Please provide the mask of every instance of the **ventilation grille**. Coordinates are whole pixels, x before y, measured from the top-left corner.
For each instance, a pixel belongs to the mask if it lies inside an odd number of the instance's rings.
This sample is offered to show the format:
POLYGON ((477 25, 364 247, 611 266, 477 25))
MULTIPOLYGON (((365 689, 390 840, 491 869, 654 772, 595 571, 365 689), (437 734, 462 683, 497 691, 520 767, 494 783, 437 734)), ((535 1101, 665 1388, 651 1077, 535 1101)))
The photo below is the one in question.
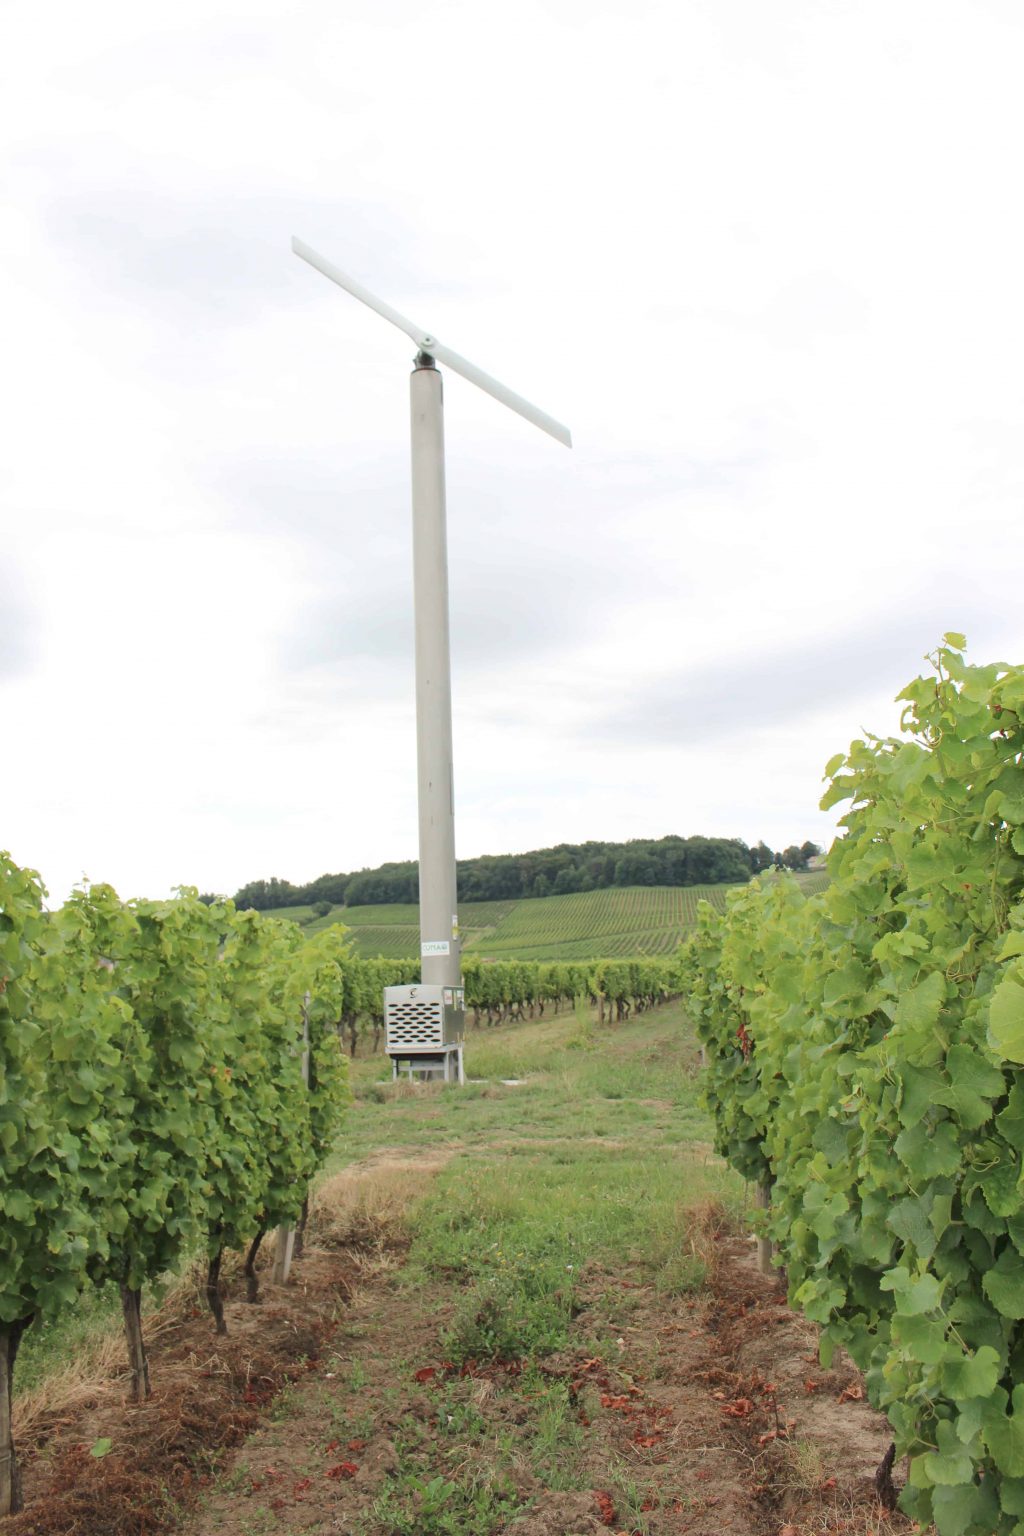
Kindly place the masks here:
POLYGON ((442 1007, 438 1004, 427 1000, 388 1004, 386 1026, 387 1047, 400 1046, 439 1047, 444 1044, 442 1007))

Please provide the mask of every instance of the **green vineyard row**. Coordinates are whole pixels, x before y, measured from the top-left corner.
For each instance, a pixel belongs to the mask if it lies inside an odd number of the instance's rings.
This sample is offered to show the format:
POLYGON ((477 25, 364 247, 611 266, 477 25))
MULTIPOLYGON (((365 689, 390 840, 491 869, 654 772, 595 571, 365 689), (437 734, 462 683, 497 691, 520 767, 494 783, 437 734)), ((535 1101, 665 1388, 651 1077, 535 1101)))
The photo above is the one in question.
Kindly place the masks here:
POLYGON ((297 927, 223 905, 207 906, 191 891, 172 901, 121 903, 108 885, 77 892, 57 913, 45 912, 39 878, 0 857, 0 1515, 17 1509, 21 1497, 9 1417, 14 1368, 21 1336, 34 1321, 51 1319, 90 1285, 114 1282, 120 1289, 136 1401, 150 1393, 141 1322, 142 1286, 180 1264, 185 1253, 204 1246, 209 1260, 208 1297, 220 1332, 224 1328, 218 1281, 223 1251, 249 1244, 248 1274, 263 1232, 299 1220, 307 1185, 335 1140, 347 1073, 336 1026, 344 995, 342 937, 337 932, 308 937, 297 927))
POLYGON ((895 1454, 910 1458, 901 1504, 909 1515, 945 1536, 1022 1536, 1024 1527, 1024 668, 966 665, 961 636, 949 635, 933 659, 935 673, 907 686, 901 738, 858 741, 828 764, 824 806, 852 802, 829 858, 830 886, 810 899, 785 879, 735 892, 722 915, 705 906, 682 961, 682 982, 707 1053, 707 1097, 715 1116, 717 1146, 741 1173, 771 1193, 767 1230, 787 1271, 790 1299, 821 1327, 823 1362, 841 1345, 865 1373, 869 1397, 891 1420, 895 1454))

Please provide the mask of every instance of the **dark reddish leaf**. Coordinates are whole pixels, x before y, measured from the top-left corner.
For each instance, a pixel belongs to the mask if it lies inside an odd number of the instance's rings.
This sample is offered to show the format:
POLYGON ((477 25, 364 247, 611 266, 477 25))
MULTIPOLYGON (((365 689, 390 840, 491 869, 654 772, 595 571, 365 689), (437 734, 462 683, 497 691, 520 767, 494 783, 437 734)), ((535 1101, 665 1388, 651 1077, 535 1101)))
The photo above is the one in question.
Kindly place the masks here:
POLYGON ((610 1494, 605 1491, 595 1491, 594 1498, 597 1505, 599 1518, 602 1524, 609 1527, 614 1526, 617 1520, 614 1502, 610 1494))

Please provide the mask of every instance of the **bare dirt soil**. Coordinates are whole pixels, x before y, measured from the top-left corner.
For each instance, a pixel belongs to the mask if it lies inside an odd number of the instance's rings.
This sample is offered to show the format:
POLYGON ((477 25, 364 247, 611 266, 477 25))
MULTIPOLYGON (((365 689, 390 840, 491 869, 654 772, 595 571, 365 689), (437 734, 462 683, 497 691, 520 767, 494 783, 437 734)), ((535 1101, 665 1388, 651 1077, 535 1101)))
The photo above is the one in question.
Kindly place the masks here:
POLYGON ((356 1276, 351 1253, 307 1250, 287 1288, 269 1286, 264 1272, 258 1305, 243 1301, 244 1283, 238 1282, 224 1304, 229 1336, 216 1338, 211 1317, 196 1302, 148 1348, 154 1394, 141 1408, 127 1404, 123 1379, 98 1384, 92 1399, 76 1411, 39 1424, 33 1443, 18 1445, 23 1474, 25 1509, 4 1524, 4 1536, 153 1536, 177 1527, 180 1513, 209 1484, 225 1453, 242 1444, 263 1423, 268 1408, 284 1389, 318 1370, 356 1276))
POLYGON ((872 1480, 890 1439, 884 1422, 868 1408, 854 1367, 819 1368, 815 1330, 788 1309, 779 1279, 758 1274, 751 1242, 716 1232, 710 1282, 690 1295, 669 1298, 631 1277, 627 1263, 616 1275, 594 1269, 583 1274, 572 1346, 525 1373, 518 1362, 452 1368, 441 1358, 439 1339, 452 1306, 403 1284, 398 1246, 369 1255, 359 1244, 307 1249, 286 1289, 264 1285, 263 1304, 251 1308, 238 1293, 227 1299, 228 1338, 216 1339, 209 1316, 196 1307, 150 1351, 155 1395, 143 1408, 128 1408, 112 1386, 81 1412, 51 1426, 38 1447, 24 1447, 26 1510, 7 1524, 4 1536, 158 1536, 183 1527, 188 1536, 252 1536, 322 1532, 337 1536, 419 1536, 419 1532, 507 1530, 509 1536, 593 1536, 604 1531, 650 1536, 881 1536, 912 1529, 878 1507, 872 1480), (478 1490, 462 1514, 433 1508, 439 1482, 478 1490), (567 1418, 546 1428, 537 1414, 547 1386, 567 1405, 567 1418), (108 1454, 90 1454, 108 1440, 108 1454))

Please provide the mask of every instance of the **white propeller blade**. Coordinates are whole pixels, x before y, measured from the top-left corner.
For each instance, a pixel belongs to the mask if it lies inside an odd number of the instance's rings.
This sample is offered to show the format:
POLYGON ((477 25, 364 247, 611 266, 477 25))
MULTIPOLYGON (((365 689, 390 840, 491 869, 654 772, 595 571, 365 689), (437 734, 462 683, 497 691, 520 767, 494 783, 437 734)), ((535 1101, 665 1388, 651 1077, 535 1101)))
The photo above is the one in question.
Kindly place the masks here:
POLYGON ((297 238, 292 237, 292 248, 295 253, 328 278, 408 335, 420 349, 451 369, 568 447, 573 446, 569 429, 441 343, 432 335, 398 312, 297 238))

